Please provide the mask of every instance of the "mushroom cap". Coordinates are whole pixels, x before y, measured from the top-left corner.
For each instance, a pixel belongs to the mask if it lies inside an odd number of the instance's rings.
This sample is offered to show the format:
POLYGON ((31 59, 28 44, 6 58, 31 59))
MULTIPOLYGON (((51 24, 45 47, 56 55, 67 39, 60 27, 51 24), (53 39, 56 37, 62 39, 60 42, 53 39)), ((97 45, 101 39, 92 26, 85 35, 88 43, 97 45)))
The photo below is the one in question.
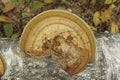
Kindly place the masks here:
MULTIPOLYGON (((71 40, 73 44, 82 50, 82 52, 86 52, 84 53, 80 53, 78 54, 84 56, 84 58, 80 57, 82 61, 76 63, 80 66, 76 72, 70 72, 70 74, 74 74, 83 69, 87 64, 87 63, 91 63, 94 62, 96 49, 96 45, 94 36, 89 26, 79 17, 72 13, 62 10, 49 10, 39 14, 29 21, 29 22, 25 27, 23 32, 21 36, 20 42, 20 46, 21 50, 30 55, 39 57, 43 57, 54 54, 55 52, 52 50, 51 50, 53 46, 52 42, 48 44, 52 45, 50 46, 46 46, 46 49, 44 45, 48 40, 50 42, 52 39, 54 43, 54 40, 55 36, 63 36, 63 38, 65 38, 66 41, 68 36, 72 36, 73 39, 71 40), (81 64, 83 65, 80 65, 81 64)), ((65 70, 69 73, 70 70, 65 70)), ((75 60, 78 61, 79 61, 79 59, 75 60)), ((69 48, 68 51, 70 51, 69 48)), ((63 64, 61 63, 60 63, 61 65, 63 64)), ((75 68, 75 66, 72 67, 75 68)), ((63 48, 62 50, 64 50, 63 48)), ((76 64, 75 62, 74 64, 76 64)))
POLYGON ((6 64, 4 59, 2 55, 1 54, 0 52, 0 77, 4 75, 6 68, 6 64))

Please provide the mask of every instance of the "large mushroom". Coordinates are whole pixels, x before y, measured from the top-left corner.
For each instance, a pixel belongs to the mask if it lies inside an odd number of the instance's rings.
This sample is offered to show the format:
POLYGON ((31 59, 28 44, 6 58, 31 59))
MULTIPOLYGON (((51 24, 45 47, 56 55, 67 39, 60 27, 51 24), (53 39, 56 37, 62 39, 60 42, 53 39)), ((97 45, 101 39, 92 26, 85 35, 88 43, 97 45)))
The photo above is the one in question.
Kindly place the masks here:
POLYGON ((68 73, 72 75, 75 74, 84 69, 85 66, 89 63, 95 62, 94 61, 95 57, 95 53, 96 49, 95 40, 93 35, 92 32, 89 27, 82 19, 75 15, 66 11, 60 10, 48 10, 38 15, 31 20, 30 21, 26 26, 22 34, 20 42, 20 46, 21 50, 28 54, 32 56, 41 57, 50 56, 48 55, 53 55, 57 58, 56 59, 60 64, 62 69, 66 71, 68 73))
POLYGON ((4 74, 6 69, 6 64, 4 59, 2 55, 1 54, 0 52, 0 76, 1 78, 4 74))

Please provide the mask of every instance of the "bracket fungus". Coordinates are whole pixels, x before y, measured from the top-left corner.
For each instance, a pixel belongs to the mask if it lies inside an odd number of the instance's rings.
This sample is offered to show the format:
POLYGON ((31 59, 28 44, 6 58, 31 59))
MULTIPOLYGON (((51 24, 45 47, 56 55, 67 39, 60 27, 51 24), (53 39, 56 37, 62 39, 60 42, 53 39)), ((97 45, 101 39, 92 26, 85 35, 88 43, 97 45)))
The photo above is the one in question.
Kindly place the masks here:
POLYGON ((4 59, 2 55, 1 54, 0 52, 0 77, 4 75, 6 68, 6 64, 4 59))
POLYGON ((90 63, 94 62, 96 49, 95 39, 93 34, 88 25, 80 18, 74 14, 70 13, 66 11, 60 10, 49 10, 39 14, 31 20, 30 21, 26 26, 22 34, 20 41, 20 46, 21 50, 28 54, 32 56, 43 57, 51 55, 53 55, 57 58, 56 59, 60 64, 62 69, 71 75, 75 74, 79 72, 84 69, 85 66, 89 63, 90 63))

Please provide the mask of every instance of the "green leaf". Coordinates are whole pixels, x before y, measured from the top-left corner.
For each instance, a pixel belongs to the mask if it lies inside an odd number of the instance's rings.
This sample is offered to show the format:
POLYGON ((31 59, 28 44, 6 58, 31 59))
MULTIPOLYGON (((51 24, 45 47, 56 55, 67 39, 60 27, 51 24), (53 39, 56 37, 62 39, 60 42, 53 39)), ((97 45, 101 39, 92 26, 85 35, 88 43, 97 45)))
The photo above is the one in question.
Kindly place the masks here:
POLYGON ((45 3, 52 3, 54 1, 52 0, 44 0, 45 3))
POLYGON ((31 14, 28 12, 23 12, 22 14, 22 18, 25 18, 30 16, 31 14))
POLYGON ((33 8, 37 9, 42 8, 43 5, 42 2, 38 1, 35 1, 33 4, 33 8))
POLYGON ((13 29, 12 24, 7 24, 5 25, 4 26, 4 32, 7 37, 10 38, 10 37, 13 33, 13 29))
POLYGON ((19 33, 15 33, 17 34, 14 34, 10 37, 13 39, 17 39, 19 37, 19 33))
POLYGON ((12 0, 12 2, 18 5, 18 4, 22 3, 23 0, 12 0))
POLYGON ((95 26, 98 26, 96 25, 100 24, 100 18, 99 20, 100 14, 100 12, 96 11, 93 16, 93 21, 95 26))

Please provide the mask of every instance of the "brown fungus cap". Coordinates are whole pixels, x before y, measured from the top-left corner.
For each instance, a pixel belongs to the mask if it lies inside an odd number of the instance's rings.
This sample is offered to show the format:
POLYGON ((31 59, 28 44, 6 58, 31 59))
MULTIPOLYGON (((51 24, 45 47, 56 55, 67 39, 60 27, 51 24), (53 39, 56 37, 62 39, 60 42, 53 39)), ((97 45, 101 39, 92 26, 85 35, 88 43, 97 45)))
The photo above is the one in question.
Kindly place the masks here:
POLYGON ((30 20, 30 22, 26 25, 21 37, 20 44, 20 46, 21 50, 30 55, 40 57, 44 57, 50 55, 55 55, 63 70, 72 75, 73 74, 75 74, 82 70, 88 64, 86 63, 91 63, 94 61, 95 57, 96 48, 95 39, 93 34, 88 25, 80 18, 74 14, 70 13, 66 11, 60 10, 49 10, 42 13, 37 15, 37 16, 30 20))
POLYGON ((6 68, 6 64, 4 59, 1 53, 0 54, 0 77, 4 75, 6 68))

